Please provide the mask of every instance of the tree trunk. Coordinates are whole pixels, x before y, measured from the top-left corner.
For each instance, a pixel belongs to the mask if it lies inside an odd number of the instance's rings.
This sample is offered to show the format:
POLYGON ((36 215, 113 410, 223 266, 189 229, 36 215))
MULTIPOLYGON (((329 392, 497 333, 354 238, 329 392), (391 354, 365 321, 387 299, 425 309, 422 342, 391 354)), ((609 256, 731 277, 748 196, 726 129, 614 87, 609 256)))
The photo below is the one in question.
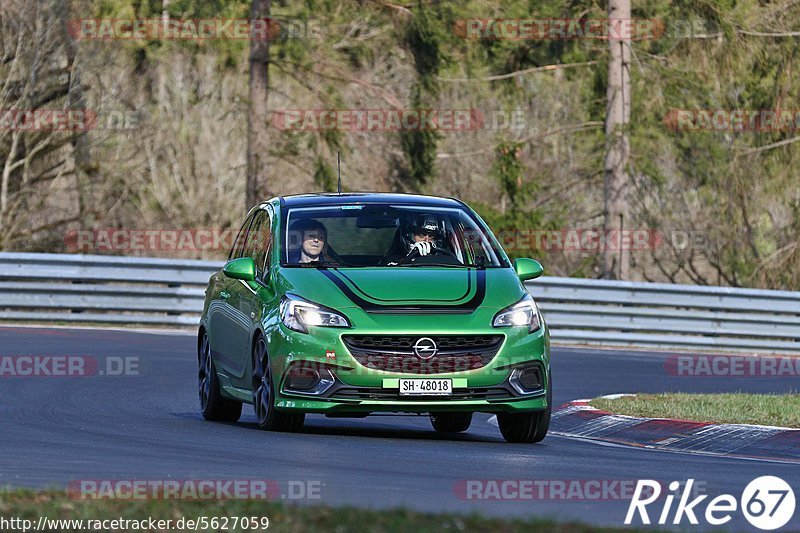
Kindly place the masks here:
MULTIPOLYGON (((252 38, 251 43, 249 89, 248 138, 247 161, 246 203, 245 209, 249 209, 253 205, 271 195, 268 191, 267 182, 267 137, 269 120, 267 99, 268 91, 269 39, 262 39, 252 38)), ((268 19, 270 14, 270 0, 252 0, 251 20, 262 19, 268 19)))
MULTIPOLYGON (((92 183, 97 179, 97 163, 92 157, 90 142, 87 131, 79 131, 72 142, 74 153, 77 206, 77 217, 86 228, 92 225, 91 207, 93 203, 91 199, 92 183)), ((66 105, 68 109, 83 110, 87 107, 80 75, 80 68, 77 58, 78 47, 75 39, 67 29, 71 11, 71 2, 65 0, 58 4, 60 23, 63 29, 62 36, 69 74, 68 92, 66 105)))
MULTIPOLYGON (((602 277, 608 279, 629 279, 629 251, 624 234, 628 230, 630 222, 627 197, 628 177, 626 170, 630 149, 627 127, 630 121, 630 61, 631 55, 629 38, 609 39, 609 55, 607 98, 607 114, 605 126, 607 149, 604 166, 605 188, 605 217, 604 226, 606 242, 603 253, 603 268, 602 277)), ((630 19, 630 0, 609 0, 609 23, 616 19, 630 19)))

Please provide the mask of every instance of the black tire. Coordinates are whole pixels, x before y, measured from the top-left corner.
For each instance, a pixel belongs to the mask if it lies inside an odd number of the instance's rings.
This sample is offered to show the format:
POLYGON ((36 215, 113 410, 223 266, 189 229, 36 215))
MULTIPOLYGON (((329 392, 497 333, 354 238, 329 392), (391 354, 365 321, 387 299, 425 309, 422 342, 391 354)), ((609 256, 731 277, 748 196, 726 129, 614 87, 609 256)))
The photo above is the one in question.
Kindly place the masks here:
POLYGON ((457 433, 467 431, 471 425, 473 413, 451 413, 430 413, 430 419, 433 427, 437 432, 450 433, 457 433))
POLYGON ((253 370, 252 379, 253 401, 257 424, 262 430, 294 432, 301 430, 304 423, 305 413, 289 413, 276 410, 274 404, 273 384, 271 368, 264 338, 259 336, 254 344, 252 358, 253 370))
POLYGON ((549 377, 547 396, 547 408, 544 410, 525 413, 499 413, 497 416, 498 423, 501 433, 506 441, 510 443, 536 443, 542 441, 545 437, 548 431, 552 410, 552 373, 549 377))
POLYGON ((240 419, 242 410, 242 403, 222 396, 220 390, 220 385, 211 353, 208 334, 204 332, 198 347, 198 383, 201 412, 204 419, 211 421, 220 421, 235 422, 240 419))

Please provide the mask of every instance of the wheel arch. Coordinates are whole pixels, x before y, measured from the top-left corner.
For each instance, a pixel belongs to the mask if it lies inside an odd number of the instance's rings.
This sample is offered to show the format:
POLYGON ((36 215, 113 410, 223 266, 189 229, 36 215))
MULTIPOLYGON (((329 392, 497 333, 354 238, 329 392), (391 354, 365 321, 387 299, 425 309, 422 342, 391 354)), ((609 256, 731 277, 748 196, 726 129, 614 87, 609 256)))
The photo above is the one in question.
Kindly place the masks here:
POLYGON ((203 336, 208 333, 207 332, 205 325, 201 324, 198 329, 197 342, 197 359, 199 365, 200 359, 200 353, 203 336))
POLYGON ((249 357, 250 365, 249 369, 251 377, 255 369, 254 352, 256 344, 259 339, 264 339, 265 347, 269 356, 269 351, 266 340, 266 335, 261 327, 256 327, 252 335, 250 345, 250 353, 249 357))

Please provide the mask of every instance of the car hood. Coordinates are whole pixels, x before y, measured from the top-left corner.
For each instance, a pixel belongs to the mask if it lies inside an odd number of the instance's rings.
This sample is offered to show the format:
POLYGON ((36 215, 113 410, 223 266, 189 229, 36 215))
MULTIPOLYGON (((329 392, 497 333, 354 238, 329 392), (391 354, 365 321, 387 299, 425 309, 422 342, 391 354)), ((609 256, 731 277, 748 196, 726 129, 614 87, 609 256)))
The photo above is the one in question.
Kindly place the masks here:
POLYGON ((426 267, 382 267, 378 268, 281 268, 280 277, 281 290, 332 308, 348 308, 357 307, 369 312, 470 312, 479 307, 500 309, 518 301, 525 293, 524 288, 511 268, 491 268, 485 269, 426 267))

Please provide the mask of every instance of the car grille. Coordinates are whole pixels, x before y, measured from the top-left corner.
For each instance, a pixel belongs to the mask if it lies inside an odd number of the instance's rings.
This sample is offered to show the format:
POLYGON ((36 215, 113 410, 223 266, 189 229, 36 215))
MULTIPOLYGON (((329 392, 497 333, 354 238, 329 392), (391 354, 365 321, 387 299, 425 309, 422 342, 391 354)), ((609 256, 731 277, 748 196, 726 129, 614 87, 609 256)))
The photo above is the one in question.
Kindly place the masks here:
MULTIPOLYGON (((393 335, 374 336, 370 335, 347 335, 343 337, 348 347, 364 350, 387 351, 404 351, 411 353, 412 348, 416 341, 423 336, 393 335)), ((435 342, 441 351, 455 350, 466 351, 483 350, 497 346, 502 339, 502 335, 483 335, 479 336, 473 335, 462 336, 440 335, 426 336, 435 342)))
POLYGON ((515 397, 512 393, 504 387, 472 388, 454 390, 451 395, 441 396, 400 396, 398 389, 363 388, 351 387, 340 387, 328 396, 333 399, 366 400, 391 400, 414 401, 429 401, 474 400, 501 400, 515 397))
POLYGON ((426 336, 436 343, 439 352, 429 359, 418 358, 414 353, 413 346, 423 336, 395 335, 374 336, 370 335, 345 335, 343 340, 349 351, 358 362, 365 367, 383 371, 408 374, 428 374, 462 372, 478 369, 487 365, 497 353, 503 340, 503 335, 438 335, 426 336))

